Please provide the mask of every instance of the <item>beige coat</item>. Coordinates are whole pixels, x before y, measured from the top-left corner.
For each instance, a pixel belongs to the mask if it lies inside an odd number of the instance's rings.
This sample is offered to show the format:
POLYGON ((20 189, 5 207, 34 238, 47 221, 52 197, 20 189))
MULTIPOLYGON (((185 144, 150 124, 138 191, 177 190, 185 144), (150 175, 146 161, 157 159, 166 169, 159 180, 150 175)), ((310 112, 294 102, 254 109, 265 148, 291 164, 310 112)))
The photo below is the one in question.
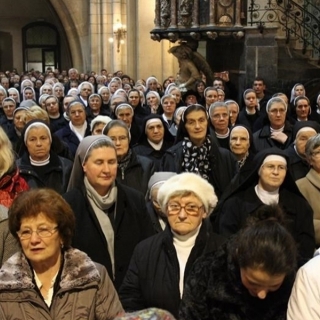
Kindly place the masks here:
POLYGON ((104 267, 95 263, 84 253, 76 249, 70 249, 64 252, 64 262, 59 280, 59 285, 54 294, 50 310, 46 305, 33 279, 33 273, 27 260, 23 253, 19 252, 10 258, 3 266, 0 271, 0 319, 39 320, 103 320, 112 319, 123 310, 117 294, 109 277, 104 267))
POLYGON ((307 263, 299 269, 295 281, 291 294, 288 305, 287 320, 320 320, 320 302, 319 298, 320 288, 320 280, 319 276, 320 264, 320 256, 318 255, 312 259, 307 263))
POLYGON ((1 267, 3 263, 15 253, 20 250, 20 247, 17 241, 11 234, 8 227, 8 213, 7 215, 8 210, 7 208, 1 205, 0 206, 0 267, 1 267))
POLYGON ((300 191, 309 203, 313 210, 314 218, 314 224, 316 244, 319 248, 320 244, 320 175, 312 167, 306 176, 296 181, 296 183, 300 191))

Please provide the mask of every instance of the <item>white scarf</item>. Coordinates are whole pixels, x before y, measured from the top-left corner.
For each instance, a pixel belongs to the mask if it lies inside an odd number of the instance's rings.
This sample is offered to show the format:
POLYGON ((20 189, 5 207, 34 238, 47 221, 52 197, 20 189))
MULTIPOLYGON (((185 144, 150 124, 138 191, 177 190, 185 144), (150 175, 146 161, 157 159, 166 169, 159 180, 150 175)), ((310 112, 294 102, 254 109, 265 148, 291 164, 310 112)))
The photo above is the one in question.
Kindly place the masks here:
POLYGON ((279 201, 279 189, 275 190, 277 191, 269 192, 261 188, 261 186, 257 185, 255 187, 255 191, 258 197, 264 204, 269 205, 276 203, 276 205, 279 201))
POLYGON ((147 138, 148 143, 152 146, 152 148, 158 151, 160 150, 163 144, 163 140, 159 143, 158 144, 154 143, 148 139, 147 138))
POLYGON ((82 126, 74 126, 70 120, 69 125, 69 126, 72 132, 76 133, 75 134, 79 140, 81 142, 83 139, 84 138, 87 127, 87 123, 86 120, 82 126))

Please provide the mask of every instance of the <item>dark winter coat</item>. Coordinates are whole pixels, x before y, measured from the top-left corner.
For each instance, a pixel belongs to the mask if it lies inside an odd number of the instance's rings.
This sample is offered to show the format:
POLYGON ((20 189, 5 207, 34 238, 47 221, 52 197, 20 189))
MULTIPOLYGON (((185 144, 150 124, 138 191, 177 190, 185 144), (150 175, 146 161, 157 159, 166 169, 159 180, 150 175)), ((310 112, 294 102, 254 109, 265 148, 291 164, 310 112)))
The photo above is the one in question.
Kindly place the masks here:
POLYGON ((255 149, 259 151, 263 150, 267 148, 276 147, 280 149, 285 149, 289 146, 292 141, 292 125, 288 122, 290 121, 286 121, 285 124, 283 133, 285 133, 288 137, 285 143, 283 144, 280 143, 272 139, 271 136, 270 126, 269 124, 262 127, 262 129, 254 133, 253 137, 255 149))
POLYGON ((67 319, 78 320, 82 319, 91 320, 99 320, 112 319, 118 314, 123 311, 120 301, 109 277, 104 267, 91 261, 86 254, 78 250, 70 249, 64 252, 64 262, 58 276, 55 284, 51 307, 49 308, 44 301, 35 283, 33 271, 23 253, 19 252, 12 256, 3 266, 0 272, 0 319, 39 320, 60 320, 67 319))
MULTIPOLYGON (((169 225, 165 231, 145 240, 138 245, 135 250, 130 263, 128 271, 119 292, 120 299, 125 310, 129 312, 151 307, 156 307, 164 309, 170 312, 177 317, 180 303, 179 276, 179 264, 173 241, 172 233, 169 225)), ((185 282, 196 259, 208 252, 214 252, 224 242, 224 238, 212 232, 207 224, 203 223, 201 227, 194 246, 187 261, 184 277, 185 282)))
MULTIPOLYGON (((114 284, 117 290, 120 287, 127 270, 134 248, 142 240, 154 234, 151 222, 146 210, 144 197, 141 193, 117 183, 117 197, 115 219, 113 223, 114 235, 115 280, 114 278, 114 284)), ((111 279, 113 278, 111 261, 108 252, 108 245, 98 220, 88 200, 84 186, 74 189, 64 194, 64 197, 74 211, 76 218, 76 227, 73 242, 73 246, 87 253, 93 261, 103 264, 106 268, 111 279)))
MULTIPOLYGON (((211 154, 209 155, 210 159, 209 160, 212 165, 210 174, 209 181, 213 186, 216 194, 218 198, 220 197, 231 181, 234 176, 236 172, 236 160, 230 151, 223 148, 218 147, 215 143, 211 143, 211 154)), ((182 141, 168 149, 163 158, 161 164, 161 171, 166 171, 180 173, 182 172, 183 152, 182 145, 182 141)))
POLYGON ((295 148, 294 144, 291 144, 284 152, 290 159, 289 169, 291 173, 294 180, 295 181, 300 180, 298 179, 304 178, 309 171, 310 169, 309 163, 304 159, 299 156, 295 150, 295 148))
POLYGON ((16 162, 21 177, 23 177, 28 184, 30 188, 50 188, 54 189, 58 193, 62 194, 66 192, 73 165, 73 162, 68 159, 58 156, 52 152, 50 154, 50 161, 46 168, 45 174, 41 176, 37 170, 39 170, 39 167, 32 166, 30 162, 29 155, 26 151, 16 162))
POLYGON ((147 191, 148 187, 148 183, 150 178, 153 174, 155 170, 154 162, 146 157, 138 155, 137 156, 133 151, 129 161, 129 162, 125 169, 118 167, 117 174, 117 180, 121 183, 138 191, 139 191, 145 195, 147 191))
MULTIPOLYGON (((254 157, 251 173, 243 183, 225 200, 223 204, 219 204, 220 207, 215 224, 219 226, 219 233, 226 236, 229 236, 238 232, 246 223, 247 218, 255 212, 263 203, 258 197, 254 189, 259 180, 258 171, 265 158, 269 155, 279 155, 286 158, 284 152, 277 148, 270 148, 259 153, 254 157)), ((279 189, 279 204, 284 211, 288 229, 298 245, 299 260, 299 264, 303 264, 312 257, 315 247, 315 238, 313 224, 313 212, 310 206, 300 193, 288 170, 285 178, 279 189)))
POLYGON ((185 287, 179 314, 179 319, 188 320, 211 320, 215 319, 220 320, 286 320, 286 315, 287 305, 294 279, 294 275, 288 275, 278 290, 273 292, 269 292, 265 299, 261 299, 251 296, 246 288, 242 285, 240 274, 240 269, 236 261, 234 261, 233 255, 235 248, 234 244, 230 243, 222 246, 217 252, 201 257, 194 266, 190 274, 185 287))
MULTIPOLYGON (((66 126, 56 132, 55 133, 56 136, 63 142, 67 145, 69 149, 72 154, 73 158, 74 158, 77 148, 80 142, 78 138, 75 134, 70 128, 69 125, 66 126)), ((85 134, 85 136, 87 136, 91 134, 90 131, 90 127, 88 124, 85 134)))

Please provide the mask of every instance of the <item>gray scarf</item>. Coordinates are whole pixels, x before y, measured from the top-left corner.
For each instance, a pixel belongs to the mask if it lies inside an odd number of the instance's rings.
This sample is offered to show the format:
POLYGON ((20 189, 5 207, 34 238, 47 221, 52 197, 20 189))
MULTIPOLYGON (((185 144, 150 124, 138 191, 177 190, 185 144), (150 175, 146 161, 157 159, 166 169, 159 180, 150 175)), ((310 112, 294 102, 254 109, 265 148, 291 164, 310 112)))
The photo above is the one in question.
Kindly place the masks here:
MULTIPOLYGON (((113 280, 114 280, 115 273, 114 250, 114 232, 109 216, 104 211, 110 209, 116 203, 117 195, 117 188, 114 182, 109 192, 104 196, 100 196, 92 186, 89 182, 86 176, 84 178, 84 183, 86 190, 88 199, 93 210, 98 220, 108 245, 108 251, 110 258, 112 266, 113 280)), ((116 208, 114 214, 114 220, 116 213, 116 208)))

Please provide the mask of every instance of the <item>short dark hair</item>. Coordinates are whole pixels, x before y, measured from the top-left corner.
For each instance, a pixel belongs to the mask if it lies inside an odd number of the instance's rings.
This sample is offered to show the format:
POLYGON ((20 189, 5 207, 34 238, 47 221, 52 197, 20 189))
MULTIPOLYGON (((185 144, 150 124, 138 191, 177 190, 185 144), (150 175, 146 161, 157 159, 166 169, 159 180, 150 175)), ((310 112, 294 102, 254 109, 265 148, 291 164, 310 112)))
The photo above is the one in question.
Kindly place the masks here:
POLYGON ((57 222, 59 234, 62 239, 64 247, 70 247, 75 227, 75 216, 70 206, 62 197, 62 196, 52 189, 44 188, 39 189, 33 189, 20 193, 13 202, 9 210, 9 230, 15 238, 19 240, 17 233, 20 229, 22 218, 36 217, 41 213, 45 215, 48 219, 57 222))
POLYGON ((297 247, 294 239, 284 225, 284 213, 279 205, 263 205, 255 212, 248 224, 237 236, 235 243, 234 256, 240 268, 257 268, 262 270, 270 275, 285 274, 290 274, 295 270, 297 257, 297 247))

